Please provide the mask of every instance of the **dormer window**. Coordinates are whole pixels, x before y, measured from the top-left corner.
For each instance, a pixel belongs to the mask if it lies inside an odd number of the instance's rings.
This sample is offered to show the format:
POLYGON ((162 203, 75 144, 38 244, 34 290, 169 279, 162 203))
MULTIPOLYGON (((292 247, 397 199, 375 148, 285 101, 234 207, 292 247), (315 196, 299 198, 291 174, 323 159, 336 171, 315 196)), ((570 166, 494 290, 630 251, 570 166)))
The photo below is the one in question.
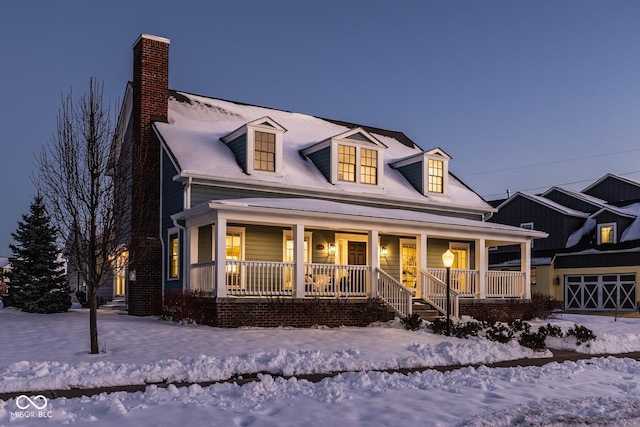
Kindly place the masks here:
POLYGON ((287 130, 281 126, 269 117, 265 117, 246 124, 220 139, 229 147, 234 154, 238 163, 247 174, 260 173, 273 173, 281 175, 283 166, 283 135, 287 130))
POLYGON ((386 148, 382 143, 362 128, 357 128, 323 141, 305 149, 301 153, 311 159, 318 168, 330 182, 336 184, 342 182, 380 186, 382 181, 383 159, 382 151, 386 148))
POLYGON ((255 131, 254 136, 254 170, 260 170, 264 171, 275 172, 276 168, 276 160, 275 162, 276 154, 276 134, 260 131, 255 131))
POLYGON ((443 172, 444 168, 443 166, 444 162, 442 160, 428 159, 428 191, 434 193, 443 193, 443 172))
POLYGON ((605 244, 612 244, 616 243, 616 223, 608 223, 604 224, 598 224, 598 245, 605 244))
POLYGON ((448 163, 451 158, 442 149, 436 148, 429 151, 420 153, 394 162, 390 166, 397 170, 422 194, 426 196, 431 194, 436 195, 448 195, 448 190, 449 172, 448 163))

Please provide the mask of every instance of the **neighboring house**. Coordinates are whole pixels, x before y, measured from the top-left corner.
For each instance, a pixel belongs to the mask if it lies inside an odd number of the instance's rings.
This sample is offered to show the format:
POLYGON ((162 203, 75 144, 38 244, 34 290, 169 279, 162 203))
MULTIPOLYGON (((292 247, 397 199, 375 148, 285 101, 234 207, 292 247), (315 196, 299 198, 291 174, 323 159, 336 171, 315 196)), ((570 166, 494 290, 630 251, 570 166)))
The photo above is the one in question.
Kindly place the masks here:
POLYGON ((0 301, 3 297, 8 291, 9 281, 8 273, 9 274, 11 270, 11 266, 9 258, 4 257, 0 257, 0 301))
MULTIPOLYGON (((566 309, 595 310, 636 309, 638 298, 637 280, 640 268, 640 182, 611 174, 607 174, 580 192, 554 187, 539 196, 518 192, 498 206, 498 212, 493 215, 491 222, 542 230, 550 234, 547 239, 534 241, 532 249, 532 290, 551 295, 564 303, 566 309)), ((491 267, 507 269, 521 265, 517 248, 496 248, 490 252, 491 267)))
POLYGON ((442 148, 424 149, 400 132, 197 95, 168 89, 168 39, 143 34, 134 45, 134 79, 127 86, 110 159, 115 168, 130 168, 130 180, 117 185, 130 185, 129 223, 122 225, 128 234, 128 273, 123 276, 131 314, 146 315, 154 310, 153 302, 169 292, 188 290, 203 292, 215 300, 217 325, 234 327, 250 317, 255 324, 268 325, 278 320, 288 324, 363 324, 363 314, 373 300, 404 316, 410 313, 413 294, 445 311, 445 272, 441 254, 450 249, 456 256, 451 276, 453 313, 464 312, 465 301, 519 299, 530 299, 529 264, 531 240, 546 237, 545 233, 492 223, 483 220, 495 210, 448 170, 451 159, 442 148), (517 272, 488 271, 488 248, 503 245, 517 245, 524 266, 517 272))

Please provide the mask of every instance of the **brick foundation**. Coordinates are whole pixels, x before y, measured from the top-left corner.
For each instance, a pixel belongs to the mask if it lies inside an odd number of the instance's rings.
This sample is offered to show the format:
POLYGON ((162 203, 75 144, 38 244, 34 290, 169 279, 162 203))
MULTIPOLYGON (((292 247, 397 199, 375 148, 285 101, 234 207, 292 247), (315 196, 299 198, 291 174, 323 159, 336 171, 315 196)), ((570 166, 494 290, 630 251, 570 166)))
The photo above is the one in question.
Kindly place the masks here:
POLYGON ((217 326, 231 328, 245 326, 277 327, 281 326, 306 327, 321 325, 330 327, 347 326, 366 326, 376 321, 387 321, 393 319, 394 315, 379 300, 363 299, 301 299, 279 298, 258 298, 254 299, 234 298, 219 298, 215 303, 217 326))
POLYGON ((486 300, 468 299, 460 299, 460 303, 459 308, 461 317, 464 315, 473 317, 477 319, 489 319, 504 322, 516 319, 526 319, 530 317, 531 307, 531 301, 519 299, 490 299, 486 300))

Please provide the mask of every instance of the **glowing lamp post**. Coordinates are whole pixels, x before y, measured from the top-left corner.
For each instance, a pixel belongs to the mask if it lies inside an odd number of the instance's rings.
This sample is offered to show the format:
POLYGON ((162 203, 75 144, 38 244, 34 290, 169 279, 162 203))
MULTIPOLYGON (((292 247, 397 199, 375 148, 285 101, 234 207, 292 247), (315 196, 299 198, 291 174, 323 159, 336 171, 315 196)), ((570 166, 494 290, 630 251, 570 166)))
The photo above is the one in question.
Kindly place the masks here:
POLYGON ((450 337, 450 269, 453 264, 455 256, 449 249, 442 256, 442 260, 444 265, 446 269, 446 328, 446 335, 450 337))

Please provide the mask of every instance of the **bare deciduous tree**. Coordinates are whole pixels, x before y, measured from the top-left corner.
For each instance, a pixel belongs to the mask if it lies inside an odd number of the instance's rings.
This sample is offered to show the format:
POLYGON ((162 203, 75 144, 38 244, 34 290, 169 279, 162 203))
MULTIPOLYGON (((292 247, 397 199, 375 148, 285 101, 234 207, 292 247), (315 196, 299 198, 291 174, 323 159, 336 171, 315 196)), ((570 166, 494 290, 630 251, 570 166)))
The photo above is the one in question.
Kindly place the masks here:
POLYGON ((103 98, 103 84, 99 84, 91 77, 89 84, 89 92, 74 102, 71 89, 67 96, 63 97, 57 118, 57 129, 36 160, 35 184, 46 201, 50 213, 57 226, 70 263, 85 272, 90 310, 90 350, 93 355, 99 352, 97 325, 97 290, 112 269, 122 239, 117 235, 122 209, 115 209, 120 197, 115 190, 113 171, 109 162, 110 147, 113 138, 114 128, 110 106, 105 104, 103 98))

